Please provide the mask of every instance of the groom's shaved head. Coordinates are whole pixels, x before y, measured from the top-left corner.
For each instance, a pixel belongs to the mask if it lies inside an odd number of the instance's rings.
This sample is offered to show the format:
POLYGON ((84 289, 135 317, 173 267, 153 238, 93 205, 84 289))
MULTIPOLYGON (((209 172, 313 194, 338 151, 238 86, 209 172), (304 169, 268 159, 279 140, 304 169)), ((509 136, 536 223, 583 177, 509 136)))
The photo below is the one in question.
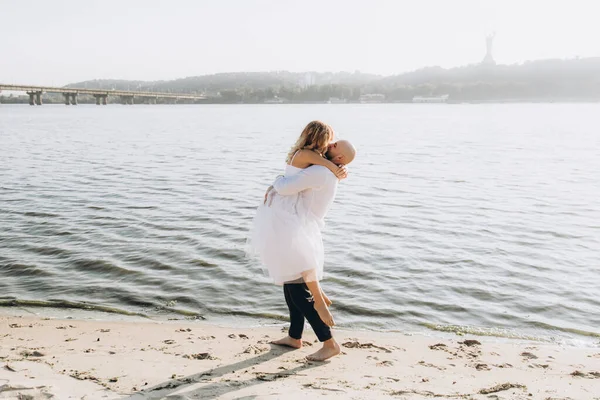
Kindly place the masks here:
POLYGON ((356 150, 355 148, 349 141, 345 140, 340 140, 337 145, 342 147, 341 151, 344 157, 344 164, 348 164, 352 162, 354 159, 356 155, 356 150))
POLYGON ((330 144, 328 149, 327 154, 328 159, 336 164, 342 164, 346 165, 353 161, 356 155, 356 149, 349 141, 345 140, 340 140, 331 144, 330 144))

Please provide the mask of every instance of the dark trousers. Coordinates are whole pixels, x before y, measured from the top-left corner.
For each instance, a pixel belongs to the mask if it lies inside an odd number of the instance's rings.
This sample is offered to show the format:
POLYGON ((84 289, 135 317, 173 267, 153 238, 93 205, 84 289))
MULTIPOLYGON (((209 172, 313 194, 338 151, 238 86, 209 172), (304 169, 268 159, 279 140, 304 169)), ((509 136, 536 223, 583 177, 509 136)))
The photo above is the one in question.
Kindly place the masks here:
POLYGON ((295 339, 301 339, 304 326, 304 317, 309 322, 320 342, 323 342, 332 338, 330 327, 322 321, 314 307, 314 299, 310 291, 305 283, 286 283, 283 288, 286 302, 289 308, 291 324, 289 330, 289 336, 295 339))

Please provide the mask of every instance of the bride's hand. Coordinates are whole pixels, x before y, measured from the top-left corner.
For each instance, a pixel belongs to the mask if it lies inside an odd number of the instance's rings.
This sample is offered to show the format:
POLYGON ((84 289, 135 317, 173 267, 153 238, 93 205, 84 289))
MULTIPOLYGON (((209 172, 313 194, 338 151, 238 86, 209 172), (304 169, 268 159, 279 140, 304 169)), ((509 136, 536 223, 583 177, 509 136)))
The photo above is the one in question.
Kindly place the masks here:
POLYGON ((270 193, 273 189, 273 188, 272 184, 267 190, 265 194, 264 201, 263 205, 264 204, 266 205, 268 198, 268 197, 270 193))
POLYGON ((347 178, 348 172, 348 171, 345 165, 339 165, 337 170, 335 172, 336 177, 340 180, 347 178))

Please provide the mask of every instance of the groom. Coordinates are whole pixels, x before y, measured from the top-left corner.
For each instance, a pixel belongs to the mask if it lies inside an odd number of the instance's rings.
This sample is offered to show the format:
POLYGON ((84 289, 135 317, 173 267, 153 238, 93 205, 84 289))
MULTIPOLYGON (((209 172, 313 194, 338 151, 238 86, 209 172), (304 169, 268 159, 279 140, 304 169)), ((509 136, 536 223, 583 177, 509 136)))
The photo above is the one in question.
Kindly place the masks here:
MULTIPOLYGON (((272 343, 297 348, 302 348, 302 334, 304 326, 304 317, 308 320, 319 340, 323 343, 323 347, 318 351, 308 356, 308 360, 323 361, 340 353, 340 347, 333 337, 330 327, 334 325, 334 321, 328 307, 331 303, 320 287, 318 280, 314 279, 301 280, 284 284, 284 295, 289 309, 291 322, 288 336, 272 343)), ((278 177, 265 195, 265 204, 269 199, 267 198, 275 192, 281 195, 292 195, 309 190, 314 192, 313 200, 310 205, 310 212, 317 218, 322 221, 333 202, 336 194, 338 179, 329 169, 323 166, 313 165, 289 177, 278 177)), ((326 154, 328 159, 338 165, 347 165, 355 158, 356 150, 349 141, 341 140, 330 145, 326 154)))

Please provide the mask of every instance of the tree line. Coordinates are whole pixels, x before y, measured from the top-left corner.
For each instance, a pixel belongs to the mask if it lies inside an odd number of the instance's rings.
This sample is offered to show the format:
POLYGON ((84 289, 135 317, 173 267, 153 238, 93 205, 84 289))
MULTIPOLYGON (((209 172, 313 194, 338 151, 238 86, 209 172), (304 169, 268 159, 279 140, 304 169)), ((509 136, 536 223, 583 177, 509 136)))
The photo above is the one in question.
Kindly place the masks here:
MULTIPOLYGON (((449 69, 430 67, 392 76, 382 76, 357 72, 319 73, 314 72, 298 73, 284 71, 227 73, 190 77, 169 81, 154 81, 96 80, 74 83, 66 87, 96 89, 205 94, 207 99, 198 102, 209 103, 263 103, 275 100, 294 103, 326 102, 333 98, 348 102, 358 102, 363 94, 382 94, 385 102, 411 102, 414 96, 426 96, 449 95, 450 102, 525 101, 600 101, 600 57, 564 60, 543 60, 511 65, 472 65, 449 69)), ((11 99, 4 96, 0 99, 3 103, 14 102, 28 102, 27 95, 11 99)), ((45 102, 62 103, 62 96, 45 95, 45 102)), ((93 98, 81 96, 80 103, 93 102, 93 98)))

